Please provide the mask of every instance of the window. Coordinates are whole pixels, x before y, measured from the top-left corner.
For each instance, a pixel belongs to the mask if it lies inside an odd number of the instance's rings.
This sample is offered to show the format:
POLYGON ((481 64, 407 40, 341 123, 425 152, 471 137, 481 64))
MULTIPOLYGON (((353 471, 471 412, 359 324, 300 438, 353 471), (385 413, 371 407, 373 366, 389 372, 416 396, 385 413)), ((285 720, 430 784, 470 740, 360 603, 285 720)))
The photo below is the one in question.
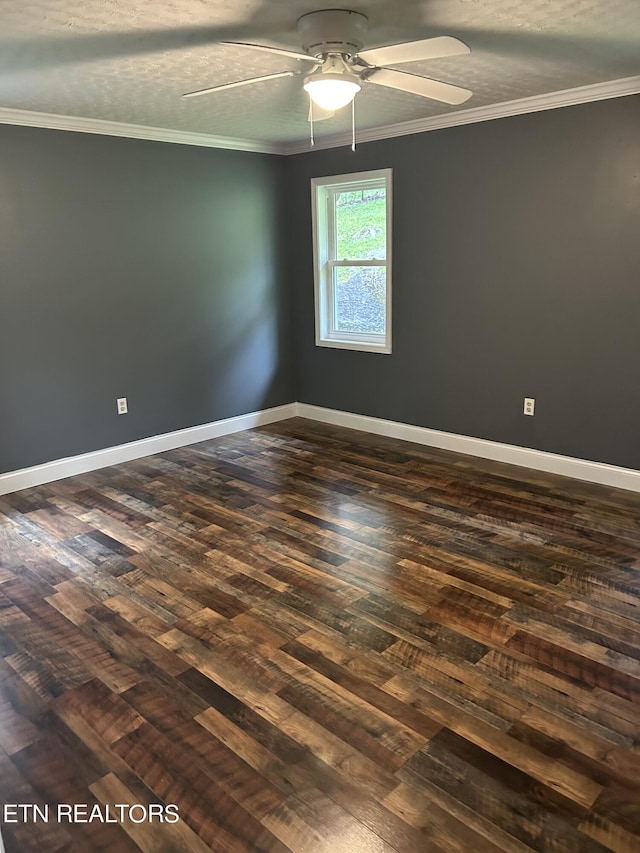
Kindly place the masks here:
POLYGON ((391 353, 391 168, 379 171, 312 179, 312 206, 314 242, 316 345, 385 353, 391 353))

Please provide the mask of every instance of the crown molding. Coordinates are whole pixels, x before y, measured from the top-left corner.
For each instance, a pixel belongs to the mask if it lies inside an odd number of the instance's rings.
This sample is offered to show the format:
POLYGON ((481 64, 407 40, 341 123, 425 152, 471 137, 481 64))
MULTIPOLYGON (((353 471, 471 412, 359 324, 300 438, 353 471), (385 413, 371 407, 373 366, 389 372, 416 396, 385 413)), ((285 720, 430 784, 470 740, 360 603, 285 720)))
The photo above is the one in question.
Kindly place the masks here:
MULTIPOLYGON (((177 144, 272 154, 290 155, 343 146, 352 143, 350 134, 340 134, 317 138, 314 147, 310 149, 308 140, 288 143, 274 143, 253 141, 171 129, 151 127, 133 124, 0 107, 0 124, 7 124, 166 142, 177 144)), ((591 85, 558 91, 505 102, 451 112, 431 117, 358 131, 358 142, 362 143, 491 120, 640 93, 640 75, 591 85)))
MULTIPOLYGON (((491 120, 635 94, 640 93, 640 75, 591 85, 558 91, 495 104, 461 110, 427 118, 357 131, 357 142, 362 143, 491 120)), ((314 147, 310 150, 308 142, 296 142, 282 146, 281 153, 289 155, 344 146, 351 144, 351 133, 316 138, 314 147)))
POLYGON ((0 107, 0 124, 16 125, 120 137, 167 142, 176 144, 274 154, 283 154, 281 145, 242 139, 237 139, 172 129, 160 128, 96 119, 28 111, 17 109, 0 107))

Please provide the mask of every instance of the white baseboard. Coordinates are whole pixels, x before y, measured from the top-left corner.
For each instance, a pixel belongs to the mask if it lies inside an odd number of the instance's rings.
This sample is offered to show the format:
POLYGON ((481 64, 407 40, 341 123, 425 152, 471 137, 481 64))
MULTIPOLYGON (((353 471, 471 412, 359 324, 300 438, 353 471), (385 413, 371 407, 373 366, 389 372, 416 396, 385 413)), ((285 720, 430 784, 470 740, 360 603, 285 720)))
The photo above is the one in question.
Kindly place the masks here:
POLYGON ((326 423, 448 450, 545 472, 561 475, 598 484, 640 492, 640 471, 497 442, 449 433, 422 427, 324 408, 298 402, 296 411, 299 416, 326 423))
POLYGON ((0 495, 39 485, 214 438, 297 416, 309 419, 478 457, 569 477, 611 487, 640 492, 640 471, 620 467, 431 429, 302 403, 292 403, 140 440, 0 475, 0 495))
POLYGON ((39 485, 173 449, 292 417, 297 413, 296 403, 289 404, 147 438, 121 445, 62 459, 0 475, 0 495, 39 485))

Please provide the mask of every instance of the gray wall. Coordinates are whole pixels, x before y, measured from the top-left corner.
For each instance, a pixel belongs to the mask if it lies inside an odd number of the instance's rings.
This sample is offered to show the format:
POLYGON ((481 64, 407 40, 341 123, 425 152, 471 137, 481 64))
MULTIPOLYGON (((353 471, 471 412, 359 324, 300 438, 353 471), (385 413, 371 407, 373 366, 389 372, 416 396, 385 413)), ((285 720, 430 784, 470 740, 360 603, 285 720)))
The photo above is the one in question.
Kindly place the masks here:
POLYGON ((299 155, 286 161, 289 207, 290 278, 293 285, 298 401, 640 469, 640 97, 629 97, 360 145, 355 154, 344 148, 299 155), (394 168, 393 354, 360 353, 315 347, 309 178, 385 167, 394 168), (536 397, 536 417, 522 415, 523 397, 536 397))
POLYGON ((631 97, 361 145, 355 155, 345 148, 287 158, 8 126, 0 128, 0 473, 300 399, 305 402, 640 469, 640 97, 631 97), (389 166, 394 168, 394 338, 391 356, 315 348, 309 178, 389 166), (523 396, 537 397, 536 417, 521 415, 523 396), (115 398, 129 397, 130 415, 116 416, 115 398))
POLYGON ((0 126, 0 466, 2 472, 292 401, 289 301, 283 267, 283 160, 279 157, 17 127, 0 126), (116 396, 128 396, 130 415, 116 415, 116 396))

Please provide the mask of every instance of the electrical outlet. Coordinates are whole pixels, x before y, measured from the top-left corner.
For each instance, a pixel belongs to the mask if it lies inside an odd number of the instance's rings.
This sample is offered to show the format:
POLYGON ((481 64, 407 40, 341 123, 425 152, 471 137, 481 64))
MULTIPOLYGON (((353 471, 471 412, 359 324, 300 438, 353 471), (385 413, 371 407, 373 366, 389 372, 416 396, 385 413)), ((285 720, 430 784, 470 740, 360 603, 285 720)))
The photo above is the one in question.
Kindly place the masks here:
POLYGON ((535 398, 524 398, 524 407, 523 411, 525 415, 534 416, 535 408, 535 398))
POLYGON ((123 397, 124 398, 117 398, 117 413, 120 415, 128 413, 128 409, 127 398, 123 397))

